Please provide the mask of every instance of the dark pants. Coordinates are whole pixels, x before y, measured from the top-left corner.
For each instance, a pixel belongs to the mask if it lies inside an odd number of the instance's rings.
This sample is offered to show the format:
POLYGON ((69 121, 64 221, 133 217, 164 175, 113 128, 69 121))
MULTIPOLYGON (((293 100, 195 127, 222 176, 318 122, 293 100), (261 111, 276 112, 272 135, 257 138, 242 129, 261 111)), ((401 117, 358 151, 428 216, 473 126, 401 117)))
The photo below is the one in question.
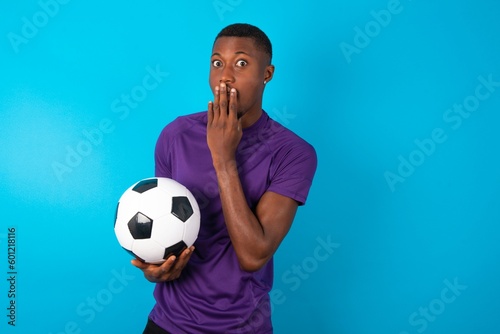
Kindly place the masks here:
POLYGON ((171 334, 160 327, 150 319, 148 317, 148 321, 146 327, 143 332, 143 334, 171 334))

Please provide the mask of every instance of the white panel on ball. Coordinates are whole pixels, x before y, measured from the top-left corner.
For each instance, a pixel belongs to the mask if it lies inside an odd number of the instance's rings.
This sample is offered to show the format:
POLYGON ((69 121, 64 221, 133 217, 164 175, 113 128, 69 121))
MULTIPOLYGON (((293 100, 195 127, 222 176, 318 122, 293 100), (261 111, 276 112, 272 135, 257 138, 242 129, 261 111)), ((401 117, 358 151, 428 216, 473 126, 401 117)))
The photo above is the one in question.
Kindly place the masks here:
POLYGON ((154 219, 158 217, 164 216, 170 213, 171 209, 171 203, 170 199, 171 197, 165 189, 160 188, 160 185, 157 187, 149 190, 141 194, 140 201, 140 208, 143 212, 147 213, 148 217, 154 219))
POLYGON ((133 244, 132 251, 133 253, 146 262, 155 264, 164 262, 164 258, 165 248, 161 245, 153 240, 149 239, 142 239, 140 240, 135 240, 133 244))
POLYGON ((182 240, 184 232, 185 223, 179 220, 174 216, 169 213, 169 214, 154 220, 151 238, 157 242, 165 248, 166 248, 175 244, 182 240))

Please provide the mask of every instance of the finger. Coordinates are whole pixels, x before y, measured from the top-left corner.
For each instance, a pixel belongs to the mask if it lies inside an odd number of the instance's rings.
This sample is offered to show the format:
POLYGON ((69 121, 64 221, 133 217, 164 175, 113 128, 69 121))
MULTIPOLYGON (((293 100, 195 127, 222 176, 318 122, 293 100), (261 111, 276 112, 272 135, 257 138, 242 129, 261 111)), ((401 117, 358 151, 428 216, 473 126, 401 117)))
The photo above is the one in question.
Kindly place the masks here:
POLYGON ((240 117, 238 120, 237 118, 237 128, 238 132, 241 132, 242 130, 242 121, 240 117))
POLYGON ((173 266, 176 261, 176 256, 174 255, 169 256, 167 259, 159 268, 159 270, 162 274, 170 272, 173 266))
POLYGON ((208 116, 208 120, 207 125, 211 125, 214 116, 213 111, 213 102, 209 100, 207 112, 208 116))
POLYGON ((220 117, 224 117, 227 116, 228 112, 228 108, 227 91, 226 92, 227 87, 225 83, 221 83, 220 88, 219 104, 220 106, 220 117))
POLYGON ((190 247, 184 250, 180 256, 180 258, 190 258, 191 255, 194 251, 195 247, 193 246, 190 247))
POLYGON ((232 120, 236 121, 237 117, 237 92, 235 88, 231 88, 230 94, 229 107, 229 118, 232 120))
POLYGON ((154 282, 160 282, 165 280, 166 279, 164 278, 169 276, 171 272, 173 264, 175 261, 175 256, 171 256, 164 262, 160 265, 151 265, 146 269, 144 271, 145 276, 149 281, 154 282))
POLYGON ((131 259, 131 264, 138 268, 142 270, 146 269, 146 268, 150 265, 137 259, 133 259, 132 261, 131 259))
POLYGON ((212 122, 217 122, 218 119, 220 114, 220 106, 219 102, 220 90, 219 86, 216 86, 214 90, 215 92, 213 108, 213 117, 212 122))
POLYGON ((185 267, 191 256, 193 252, 194 248, 195 247, 192 247, 188 248, 182 252, 174 266, 173 270, 177 270, 180 271, 185 267))
POLYGON ((162 275, 162 273, 160 270, 158 265, 151 264, 147 263, 145 263, 137 259, 135 259, 131 261, 131 263, 142 271, 146 279, 151 282, 159 282, 162 275))

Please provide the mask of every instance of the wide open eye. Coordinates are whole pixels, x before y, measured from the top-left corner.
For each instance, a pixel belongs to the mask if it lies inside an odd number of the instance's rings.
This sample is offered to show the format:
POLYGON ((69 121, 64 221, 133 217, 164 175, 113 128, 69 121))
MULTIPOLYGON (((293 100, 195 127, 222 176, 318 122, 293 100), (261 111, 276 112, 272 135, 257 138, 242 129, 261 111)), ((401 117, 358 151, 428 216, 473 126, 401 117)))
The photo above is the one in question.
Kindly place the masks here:
POLYGON ((248 65, 248 63, 244 60, 238 60, 236 63, 237 66, 239 67, 243 67, 248 65))
POLYGON ((222 62, 219 60, 216 60, 212 61, 212 66, 216 67, 220 67, 222 66, 222 62))

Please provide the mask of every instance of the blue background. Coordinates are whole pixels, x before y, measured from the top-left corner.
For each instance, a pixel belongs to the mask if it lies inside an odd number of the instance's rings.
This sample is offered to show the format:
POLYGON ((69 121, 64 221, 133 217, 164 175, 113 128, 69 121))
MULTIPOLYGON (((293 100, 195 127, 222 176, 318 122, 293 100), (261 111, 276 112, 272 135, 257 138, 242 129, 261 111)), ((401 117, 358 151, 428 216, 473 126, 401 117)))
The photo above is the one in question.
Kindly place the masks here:
POLYGON ((222 27, 235 22, 249 22, 263 29, 274 44, 275 77, 267 87, 263 106, 271 116, 315 145, 320 162, 307 205, 299 209, 294 225, 275 257, 275 289, 273 293, 273 320, 276 333, 500 333, 499 263, 500 175, 498 152, 500 115, 500 5, 497 1, 343 1, 296 1, 292 3, 265 0, 175 1, 120 2, 33 0, 0 4, 0 92, 1 254, 0 304, 2 333, 110 333, 140 333, 153 304, 152 287, 129 262, 130 258, 118 245, 112 228, 116 202, 123 191, 135 181, 153 175, 153 149, 161 128, 178 115, 204 110, 212 97, 208 86, 209 57, 213 40, 222 27), (17 248, 16 327, 7 326, 7 227, 16 227, 17 248), (162 72, 154 90, 140 88, 149 70, 162 72), (465 102, 473 111, 465 117, 448 109, 465 102), (133 94, 141 100, 127 107, 121 97, 133 94), (80 150, 80 160, 69 157, 71 150, 80 150), (94 133, 93 144, 84 134, 94 133), (416 142, 428 143, 422 149, 416 142))

